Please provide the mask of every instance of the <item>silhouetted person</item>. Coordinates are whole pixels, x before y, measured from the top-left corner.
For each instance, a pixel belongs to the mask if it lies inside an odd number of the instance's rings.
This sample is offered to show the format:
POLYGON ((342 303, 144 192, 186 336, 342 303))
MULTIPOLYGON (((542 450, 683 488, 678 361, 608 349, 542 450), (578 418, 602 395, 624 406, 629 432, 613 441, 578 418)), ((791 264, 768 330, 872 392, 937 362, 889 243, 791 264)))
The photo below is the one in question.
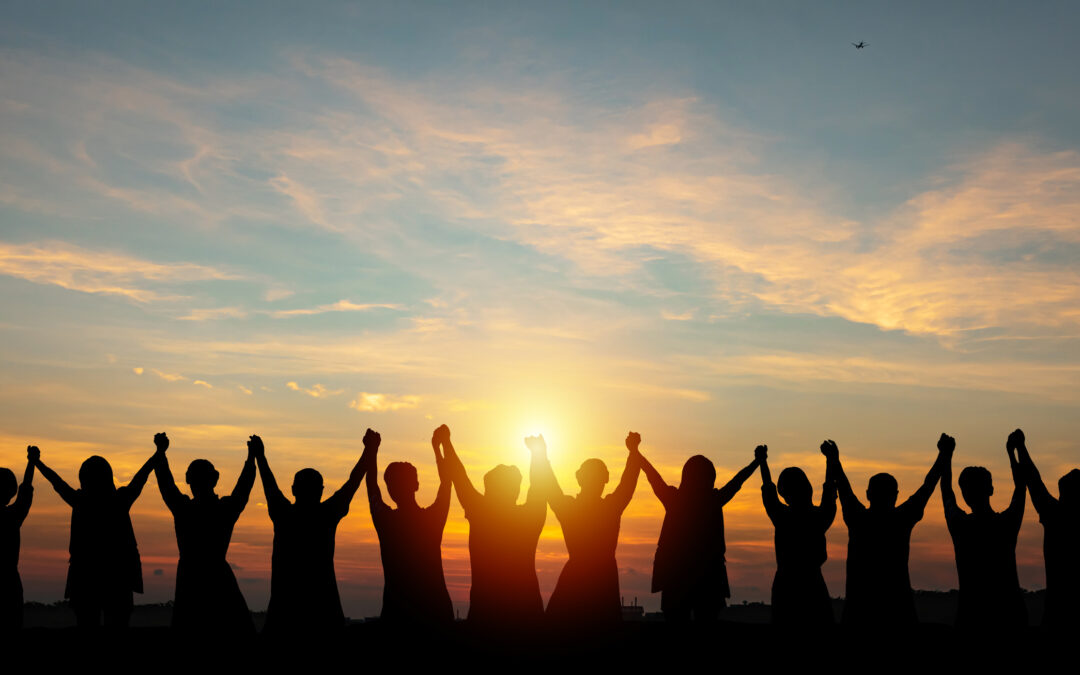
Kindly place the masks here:
POLYGON ((632 431, 626 438, 627 458, 619 484, 611 494, 604 496, 603 491, 609 480, 609 471, 601 459, 586 459, 575 474, 581 490, 576 497, 565 496, 547 460, 546 444, 542 436, 532 437, 526 441, 533 455, 544 457, 543 483, 551 507, 562 526, 568 557, 548 603, 546 614, 551 625, 563 629, 596 629, 617 625, 622 618, 618 571, 615 555, 622 515, 633 495, 640 471, 639 453, 640 435, 632 431))
POLYGON ((961 627, 983 627, 996 629, 1026 626, 1026 609, 1018 580, 1015 552, 1018 534, 1022 521, 1026 498, 1023 477, 1011 443, 1006 444, 1015 485, 1010 505, 999 514, 990 507, 990 497, 993 493, 992 476, 986 468, 974 466, 966 467, 960 474, 958 482, 962 494, 972 513, 966 513, 957 504, 952 486, 951 457, 956 444, 954 439, 942 433, 938 448, 948 456, 943 465, 941 487, 946 523, 953 540, 959 584, 959 594, 956 624, 961 627))
POLYGON ((415 498, 419 487, 417 469, 408 462, 391 462, 383 473, 389 495, 398 507, 393 509, 383 501, 377 478, 377 451, 382 439, 377 433, 368 448, 367 489, 373 523, 378 535, 384 575, 384 589, 381 619, 392 624, 416 624, 428 626, 451 623, 454 617, 452 604, 446 586, 442 564, 441 543, 450 503, 451 483, 440 448, 448 431, 444 425, 435 430, 431 441, 440 477, 439 490, 433 503, 425 508, 419 506, 415 498))
POLYGON ((785 468, 774 486, 767 462, 767 446, 761 445, 754 450, 762 475, 762 496, 765 509, 775 528, 775 548, 777 569, 772 588, 772 620, 774 624, 808 626, 834 623, 834 619, 828 589, 821 572, 821 567, 827 559, 826 533, 835 518, 837 497, 835 480, 827 471, 820 506, 813 505, 813 489, 804 472, 796 467, 785 468), (787 503, 781 503, 776 493, 787 503))
POLYGON ((170 443, 165 433, 159 433, 153 438, 157 449, 155 472, 163 500, 173 515, 179 555, 172 623, 173 627, 184 631, 212 634, 254 633, 254 626, 248 608, 226 556, 235 524, 246 505, 255 480, 255 463, 252 447, 256 437, 248 441, 247 459, 234 489, 230 495, 220 498, 214 491, 220 476, 212 463, 204 459, 196 459, 190 463, 185 478, 192 491, 192 497, 182 494, 176 485, 165 453, 170 443))
MULTIPOLYGON (((363 478, 367 465, 367 457, 361 456, 344 485, 328 499, 322 500, 324 488, 322 475, 316 469, 306 468, 296 472, 292 487, 295 503, 290 502, 280 490, 266 460, 264 445, 257 435, 250 440, 262 481, 268 512, 274 526, 270 598, 263 632, 277 634, 325 634, 342 629, 345 620, 337 585, 334 564, 336 530, 339 523, 348 513, 351 501, 363 478)), ((365 452, 377 436, 369 428, 364 437, 365 452)))
POLYGON ((545 457, 533 452, 530 471, 530 486, 525 504, 517 505, 521 482, 521 472, 514 466, 498 465, 484 476, 485 493, 478 492, 469 479, 465 469, 452 444, 448 429, 442 443, 445 461, 459 500, 470 523, 469 542, 472 578, 468 619, 471 625, 494 631, 515 632, 522 628, 536 627, 542 622, 544 609, 535 568, 536 547, 547 515, 547 502, 540 478, 544 469, 545 457))
POLYGON ((32 482, 35 462, 40 455, 37 446, 27 446, 27 463, 21 485, 17 483, 15 474, 9 469, 0 467, 0 634, 21 628, 23 619, 23 589, 18 569, 21 539, 20 534, 21 526, 28 514, 33 498, 32 482), (9 504, 14 496, 14 502, 9 504))
POLYGON ((873 628, 885 625, 912 625, 918 622, 908 569, 910 540, 913 528, 923 517, 926 505, 936 486, 946 455, 941 451, 918 490, 897 507, 898 487, 896 479, 888 473, 878 473, 870 478, 866 492, 869 508, 863 505, 852 489, 841 464, 836 443, 828 439, 820 447, 830 465, 829 471, 835 479, 843 516, 849 535, 846 569, 846 590, 842 622, 862 628, 873 628))
POLYGON ((1010 435, 1009 442, 1018 452, 1018 461, 1023 471, 1032 502, 1044 527, 1044 555, 1046 574, 1046 596, 1043 623, 1048 626, 1076 628, 1080 623, 1080 469, 1073 469, 1058 479, 1059 497, 1055 498, 1050 494, 1029 454, 1023 432, 1018 429, 1010 435))
POLYGON ((79 628, 95 628, 103 624, 108 628, 127 628, 133 606, 133 593, 143 593, 141 562, 130 517, 130 509, 142 491, 154 462, 154 456, 150 457, 126 486, 115 487, 111 465, 102 457, 93 455, 81 464, 79 472, 80 489, 75 490, 37 458, 35 466, 72 510, 70 541, 70 560, 64 598, 70 599, 79 628))
POLYGON ((730 595, 725 556, 726 551, 723 508, 738 492, 757 466, 756 459, 737 473, 720 489, 715 488, 716 471, 712 461, 701 455, 692 456, 684 464, 679 488, 668 485, 649 461, 638 452, 638 460, 656 496, 665 508, 665 514, 655 554, 651 592, 661 592, 661 606, 665 621, 683 623, 693 619, 700 622, 714 622, 730 595))

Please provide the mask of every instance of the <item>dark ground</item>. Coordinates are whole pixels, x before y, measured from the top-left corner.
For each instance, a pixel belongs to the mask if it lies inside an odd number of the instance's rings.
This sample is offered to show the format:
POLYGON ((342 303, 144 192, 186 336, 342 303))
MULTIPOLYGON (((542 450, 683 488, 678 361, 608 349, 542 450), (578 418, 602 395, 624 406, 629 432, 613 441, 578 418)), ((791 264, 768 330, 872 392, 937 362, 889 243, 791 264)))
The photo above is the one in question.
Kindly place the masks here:
MULTIPOLYGON (((360 671, 375 667, 413 672, 419 669, 456 672, 465 670, 522 672, 591 669, 603 672, 682 672, 731 668, 878 671, 990 669, 994 672, 1051 667, 1075 673, 1077 667, 1062 659, 1074 655, 1077 632, 1056 633, 1034 626, 1022 631, 965 633, 949 625, 955 608, 955 593, 919 593, 918 608, 924 623, 908 631, 896 632, 837 626, 808 634, 781 630, 768 624, 769 607, 761 604, 736 605, 724 611, 724 620, 712 626, 679 628, 650 616, 642 620, 625 622, 617 632, 600 635, 581 634, 478 635, 462 622, 436 633, 396 631, 375 621, 354 622, 337 635, 304 636, 270 639, 262 635, 232 640, 203 636, 196 638, 167 629, 171 608, 167 605, 137 607, 130 630, 122 633, 82 633, 71 627, 70 611, 65 605, 27 605, 26 627, 19 635, 1 636, 5 662, 46 660, 50 665, 131 670, 136 668, 213 670, 258 668, 315 668, 340 667, 360 671)), ((1028 594, 1029 613, 1035 623, 1041 619, 1041 593, 1028 594)))

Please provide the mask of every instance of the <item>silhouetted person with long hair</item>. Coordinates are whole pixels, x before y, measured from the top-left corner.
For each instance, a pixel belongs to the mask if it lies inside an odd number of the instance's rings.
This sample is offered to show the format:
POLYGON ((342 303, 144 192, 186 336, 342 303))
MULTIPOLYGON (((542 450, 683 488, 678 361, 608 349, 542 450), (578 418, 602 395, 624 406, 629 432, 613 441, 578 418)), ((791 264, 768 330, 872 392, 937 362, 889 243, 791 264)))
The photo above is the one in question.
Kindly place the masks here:
POLYGON ((898 506, 898 483, 890 473, 878 473, 870 478, 866 492, 869 507, 864 506, 855 494, 840 462, 838 449, 834 441, 827 440, 820 446, 830 466, 829 471, 835 480, 843 517, 848 529, 849 537, 846 571, 846 590, 842 621, 846 624, 871 629, 884 625, 909 626, 918 622, 908 568, 911 535, 914 527, 923 518, 925 507, 940 478, 945 453, 940 452, 919 489, 898 506))
POLYGON ((1018 429, 1009 436, 1009 443, 1017 450, 1019 463, 1023 471, 1033 505, 1044 528, 1044 556, 1046 575, 1046 596, 1043 622, 1045 626, 1076 628, 1080 623, 1080 469, 1073 469, 1058 479, 1059 497, 1055 498, 1049 492, 1026 447, 1026 440, 1022 431, 1018 429))
MULTIPOLYGON (((334 564, 336 530, 340 521, 348 514, 350 503, 364 476, 368 457, 361 456, 344 485, 328 499, 322 500, 324 488, 322 475, 311 467, 296 472, 292 487, 295 503, 289 501, 279 488, 266 459, 264 446, 259 436, 252 436, 251 443, 262 481, 268 512, 274 528, 270 598, 263 632, 272 634, 327 634, 343 628, 345 619, 337 585, 334 564)), ((379 437, 369 428, 364 437, 365 455, 373 443, 377 445, 379 437)))
POLYGON ((437 496, 430 506, 421 508, 415 499, 419 487, 417 470, 411 463, 394 461, 386 467, 384 477, 389 495, 398 508, 392 508, 383 501, 377 478, 377 452, 381 439, 377 433, 375 442, 370 445, 366 484, 373 523, 379 538, 384 577, 384 587, 381 619, 389 623, 429 626, 452 623, 454 617, 452 604, 446 586, 442 564, 441 543, 450 503, 451 483, 441 449, 444 435, 450 433, 444 425, 435 430, 431 440, 440 479, 437 496))
POLYGON ((230 495, 219 497, 214 491, 220 477, 212 463, 204 459, 196 459, 190 463, 185 478, 192 492, 191 498, 180 492, 175 483, 166 454, 170 442, 165 433, 159 433, 153 438, 158 452, 154 470, 163 500, 173 515, 179 555, 172 625, 179 630, 209 634, 254 633, 254 626, 243 595, 226 557, 234 526, 247 503, 255 478, 255 463, 252 446, 257 437, 252 436, 248 443, 248 455, 236 485, 230 495))
POLYGON ((714 622, 730 596, 725 557, 726 550, 723 508, 738 492, 757 467, 757 459, 739 471, 720 489, 715 489, 716 471, 712 461, 701 455, 692 456, 684 463, 679 487, 669 486, 649 461, 638 451, 638 460, 656 496, 666 510, 655 554, 651 592, 661 592, 661 607, 666 622, 685 623, 692 618, 699 622, 714 622))
POLYGON ((994 491, 990 472, 981 466, 966 467, 959 476, 958 483, 965 501, 971 509, 970 515, 957 505, 952 485, 951 457, 955 447, 955 440, 943 433, 938 448, 947 455, 941 478, 941 491, 946 523, 953 540, 959 584, 959 593, 956 623, 958 627, 983 627, 996 629, 1025 626, 1027 622, 1026 609, 1018 579, 1015 552, 1018 535, 1022 522, 1026 498, 1025 485, 1012 442, 1006 443, 1013 476, 1014 490, 1009 506, 1000 513, 991 509, 990 498, 994 491))
POLYGON ((40 455, 37 446, 27 446, 27 463, 21 485, 17 483, 15 474, 9 469, 0 467, 0 634, 16 630, 22 627, 23 615, 23 589, 18 568, 21 541, 20 532, 21 526, 29 512, 33 497, 32 482, 35 462, 40 455))
POLYGON ((639 451, 640 435, 630 431, 625 441, 628 454, 619 484, 611 494, 604 496, 603 491, 610 478, 607 467, 601 459, 586 459, 575 474, 581 490, 576 497, 565 496, 547 459, 546 444, 541 435, 527 441, 532 452, 545 458, 543 480, 549 503, 563 530, 568 557, 547 605, 546 615, 551 625, 560 629, 588 629, 609 628, 620 623, 622 615, 617 563, 615 555, 622 514, 631 501, 640 472, 639 451))
POLYGON ((755 448, 755 455, 759 462, 762 480, 762 496, 765 509, 775 528, 775 548, 777 567, 772 588, 772 620, 774 624, 796 626, 817 626, 834 623, 834 618, 828 589, 821 572, 821 567, 827 559, 826 534, 836 515, 836 482, 827 470, 820 506, 813 505, 813 488, 805 473, 798 467, 788 467, 781 472, 777 484, 773 483, 767 461, 767 445, 755 448))
POLYGON ((130 509, 142 491, 154 463, 154 456, 150 457, 126 486, 116 487, 111 466, 105 458, 95 455, 84 461, 79 470, 80 489, 74 489, 38 458, 35 462, 36 467, 64 501, 72 508, 69 552, 71 556, 64 597, 70 600, 79 628, 95 628, 102 625, 102 617, 106 628, 127 628, 133 606, 133 593, 143 593, 141 562, 130 516, 130 509))
POLYGON ((487 630, 516 633, 521 629, 535 628, 542 623, 544 609, 535 568, 536 547, 547 515, 547 497, 543 489, 541 477, 546 460, 532 437, 525 440, 531 451, 530 486, 524 505, 517 505, 521 484, 521 472, 514 466, 498 465, 484 476, 484 494, 473 486, 452 444, 448 429, 442 439, 444 459, 466 518, 470 522, 469 543, 472 578, 468 619, 470 624, 487 630))

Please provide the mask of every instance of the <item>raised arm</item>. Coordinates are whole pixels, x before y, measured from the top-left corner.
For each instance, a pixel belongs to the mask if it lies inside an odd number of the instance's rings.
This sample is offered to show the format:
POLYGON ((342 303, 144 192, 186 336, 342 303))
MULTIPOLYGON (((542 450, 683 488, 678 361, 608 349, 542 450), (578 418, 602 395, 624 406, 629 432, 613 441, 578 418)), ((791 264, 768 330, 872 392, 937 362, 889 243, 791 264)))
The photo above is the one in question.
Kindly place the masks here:
POLYGON ((765 510, 767 514, 774 523, 776 519, 782 511, 782 506, 779 499, 775 485, 771 477, 771 473, 767 461, 767 445, 760 445, 755 448, 755 458, 758 464, 762 480, 762 499, 765 510))
POLYGON ((826 440, 821 444, 820 449, 827 461, 826 475, 831 478, 843 509, 845 517, 865 509, 861 501, 857 498, 843 469, 839 456, 839 451, 836 443, 831 440, 826 440))
MULTIPOLYGON (((822 490, 822 495, 819 508, 819 512, 821 516, 821 522, 824 530, 828 530, 835 518, 837 509, 836 505, 837 499, 837 480, 835 476, 835 471, 839 464, 837 450, 837 461, 831 463, 827 462, 826 473, 826 478, 822 490)), ((831 444, 835 449, 835 443, 831 444)))
POLYGON ((266 459, 264 443, 258 435, 252 435, 249 440, 249 446, 255 458, 263 488, 269 516, 273 520, 280 509, 288 506, 289 502, 280 489, 266 459))
POLYGON ((35 446, 27 446, 27 463, 21 485, 19 486, 17 495, 13 505, 16 522, 21 525, 27 516, 31 507, 33 496, 33 488, 32 483, 34 472, 35 463, 40 455, 39 449, 35 446))
POLYGON ((444 457, 448 474, 453 483, 458 499, 467 515, 481 504, 482 496, 472 484, 462 463, 455 450, 450 438, 450 430, 445 424, 440 429, 445 428, 445 435, 441 437, 444 457))
POLYGON ((370 458, 369 453, 373 451, 376 453, 381 442, 381 435, 368 427, 363 438, 364 451, 354 466, 347 481, 328 499, 337 503, 343 514, 348 512, 348 508, 363 479, 368 467, 370 458))
POLYGON ((666 508, 677 492, 677 489, 667 484, 658 471, 643 455, 638 448, 635 453, 641 469, 645 474, 648 481, 655 495, 666 508))
MULTIPOLYGON (((435 500, 428 508, 429 512, 433 513, 445 523, 449 508, 452 485, 447 462, 442 449, 443 436, 439 433, 438 440, 433 433, 432 446, 440 482, 438 492, 435 500)), ((448 440, 448 428, 445 436, 448 440)), ((436 433, 440 432, 437 428, 436 433)))
POLYGON ((367 456, 367 476, 366 487, 370 512, 374 518, 382 511, 389 508, 382 497, 378 477, 377 459, 379 446, 377 445, 372 448, 365 446, 364 456, 367 456))
MULTIPOLYGON (((70 506, 74 506, 77 492, 72 488, 55 472, 41 462, 40 451, 36 454, 33 463, 36 468, 51 485, 61 498, 70 506)), ((36 445, 31 447, 36 449, 36 445)))
POLYGON ((726 504, 737 494, 743 485, 758 467, 759 463, 759 459, 755 456, 753 461, 734 475, 726 484, 719 489, 719 493, 723 503, 726 504))
POLYGON ((566 505, 568 499, 559 484, 550 463, 547 453, 546 443, 542 435, 525 437, 524 442, 529 451, 532 458, 530 472, 530 486, 527 498, 527 503, 544 495, 551 505, 557 516, 561 517, 562 507, 566 505))
POLYGON ((117 490, 118 494, 122 499, 127 508, 130 508, 140 495, 146 483, 150 473, 155 467, 157 463, 158 455, 156 450, 139 469, 128 484, 117 490))
POLYGON ((183 503, 183 496, 177 487, 169 465, 166 452, 169 446, 169 440, 165 433, 157 433, 154 438, 156 449, 154 469, 158 487, 164 502, 169 509, 174 512, 183 503))
POLYGON ((1009 436, 1009 444, 1013 445, 1016 449, 1020 466, 1024 474, 1026 483, 1035 509, 1041 514, 1048 508, 1052 508, 1058 501, 1048 491, 1043 480, 1028 451, 1024 434, 1021 430, 1017 429, 1009 436))
POLYGON ((963 515, 963 511, 958 507, 952 484, 952 469, 951 462, 955 446, 955 439, 943 433, 936 444, 939 450, 941 474, 940 481, 941 493, 945 516, 947 522, 953 518, 963 515))
POLYGON ((926 475, 922 484, 902 505, 905 508, 912 508, 922 512, 932 495, 938 481, 941 478, 943 467, 947 460, 946 454, 939 449, 938 455, 935 461, 926 475))
POLYGON ((529 484, 529 488, 526 498, 525 506, 531 510, 546 517, 547 507, 549 497, 558 502, 560 494, 565 498, 560 488, 558 494, 549 493, 549 490, 558 488, 558 482, 550 483, 555 480, 547 457, 546 444, 542 435, 526 438, 525 443, 531 454, 529 484))
POLYGON ((639 448, 641 440, 640 434, 636 432, 629 432, 625 442, 628 453, 622 474, 618 485, 611 495, 617 509, 621 512, 625 510, 633 497, 641 470, 641 457, 639 448))
MULTIPOLYGON (((1011 471, 1014 483, 1014 490, 1009 506, 1003 511, 1013 519, 1018 528, 1022 520, 1026 502, 1026 484, 1024 472, 1017 459, 1016 452, 1017 448, 1014 443, 1014 431, 1007 441, 1006 447, 1009 458, 1011 471)), ((1020 436, 1022 440, 1022 431, 1020 436)))
POLYGON ((233 505, 238 511, 242 511, 245 507, 250 497, 250 493, 253 488, 256 470, 255 465, 255 454, 253 444, 254 436, 250 436, 247 442, 247 454, 244 465, 233 490, 230 495, 233 505))

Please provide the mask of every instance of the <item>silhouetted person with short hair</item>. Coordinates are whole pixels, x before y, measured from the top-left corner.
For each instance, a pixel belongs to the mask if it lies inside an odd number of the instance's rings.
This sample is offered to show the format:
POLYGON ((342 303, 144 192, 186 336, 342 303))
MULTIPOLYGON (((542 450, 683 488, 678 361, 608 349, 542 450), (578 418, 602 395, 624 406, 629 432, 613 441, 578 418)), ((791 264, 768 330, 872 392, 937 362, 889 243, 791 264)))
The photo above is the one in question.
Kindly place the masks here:
POLYGON ((561 629, 607 629, 621 622, 622 614, 617 563, 615 555, 622 514, 631 501, 640 472, 639 452, 640 435, 631 431, 625 441, 628 454, 619 484, 611 494, 604 496, 603 491, 610 478, 607 467, 601 459, 586 459, 575 474, 581 490, 576 497, 565 496, 547 459, 545 440, 540 436, 526 440, 535 456, 544 456, 543 480, 549 503, 563 530, 568 557, 547 605, 546 616, 552 626, 561 629))
POLYGON ((836 515, 836 483, 831 474, 827 473, 819 507, 813 504, 813 488, 805 473, 798 467, 785 467, 774 486, 767 462, 767 446, 761 445, 754 450, 762 475, 762 496, 765 509, 775 528, 775 548, 777 569, 772 588, 772 620, 774 624, 798 626, 817 626, 835 623, 828 589, 821 572, 821 567, 827 559, 826 534, 836 515), (780 501, 777 492, 787 505, 780 501))
POLYGON ((0 467, 0 635, 23 627, 23 591, 18 566, 21 543, 21 526, 29 512, 33 497, 32 482, 35 462, 40 455, 37 446, 27 446, 27 463, 21 485, 17 483, 15 474, 9 469, 0 467))
POLYGON ((418 505, 416 496, 419 486, 416 468, 408 462, 391 462, 383 473, 389 495, 398 507, 393 509, 383 501, 377 478, 377 451, 382 438, 377 434, 368 451, 367 490, 373 523, 379 538, 384 577, 384 587, 381 619, 389 623, 434 626, 452 623, 454 617, 452 603, 447 590, 442 564, 441 543, 450 503, 451 483, 440 447, 448 431, 444 424, 434 431, 431 441, 440 477, 438 493, 433 503, 425 508, 418 505))
POLYGON ((699 622, 714 622, 730 596, 730 591, 725 558, 726 550, 723 508, 738 492, 757 466, 756 459, 738 472, 721 488, 715 489, 716 471, 712 461, 702 455, 691 456, 684 464, 678 488, 668 485, 650 462, 638 451, 638 459, 654 493, 666 510, 655 554, 651 590, 661 593, 661 607, 666 622, 685 623, 693 619, 699 622))
MULTIPOLYGON (((484 494, 475 489, 452 444, 448 429, 442 441, 444 457, 458 497, 470 526, 469 543, 472 578, 468 619, 470 624, 486 630, 518 634, 521 629, 535 628, 542 623, 544 609, 535 568, 536 547, 547 515, 547 496, 543 490, 541 477, 546 459, 541 453, 533 451, 530 472, 530 487, 524 504, 517 505, 521 484, 521 473, 515 466, 499 465, 484 475, 484 494)), ((532 450, 536 447, 529 438, 525 443, 532 450)))
POLYGON ((918 622, 908 568, 911 535, 914 527, 923 517, 926 505, 940 477, 945 454, 940 452, 919 489, 897 507, 898 487, 896 479, 888 473, 878 473, 870 478, 866 492, 869 508, 863 505, 853 491, 839 459, 839 451, 834 441, 828 439, 820 446, 830 465, 830 473, 834 477, 844 520, 848 528, 849 538, 846 568, 846 590, 842 622, 862 628, 873 628, 885 625, 913 625, 918 622))
POLYGON ((35 466, 72 510, 69 552, 70 560, 64 598, 70 599, 79 628, 95 628, 102 625, 102 618, 106 628, 127 628, 133 606, 133 593, 143 593, 141 562, 130 516, 130 509, 142 491, 154 463, 154 456, 150 457, 126 486, 116 487, 111 466, 105 458, 95 455, 84 461, 79 470, 80 489, 73 489, 57 474, 36 458, 35 466))
POLYGON ((179 554, 172 622, 173 627, 183 631, 222 635, 254 632, 254 625, 243 595, 226 557, 234 526, 247 503, 255 478, 255 463, 252 446, 257 437, 252 436, 248 443, 248 455, 236 485, 230 496, 220 497, 214 491, 220 477, 212 463, 204 459, 196 459, 190 463, 185 478, 192 491, 191 498, 179 491, 170 469, 166 453, 170 441, 164 432, 153 437, 157 450, 155 472, 163 500, 173 516, 179 554))
POLYGON ((1073 469, 1058 479, 1059 497, 1055 498, 1050 494, 1026 447, 1024 433, 1018 429, 1010 435, 1009 442, 1017 451, 1018 457, 1032 501, 1044 529, 1044 556, 1046 575, 1046 596, 1043 622, 1045 626, 1076 628, 1080 623, 1080 469, 1073 469))
POLYGON ((989 500, 993 493, 992 476, 986 468, 974 466, 966 467, 959 476, 958 483, 965 501, 972 510, 969 515, 957 505, 952 485, 951 460, 956 441, 943 433, 938 448, 948 456, 943 465, 941 487, 946 523, 953 540, 959 584, 959 593, 956 623, 958 627, 983 627, 996 629, 1027 626, 1026 609, 1018 579, 1015 551, 1026 500, 1022 471, 1015 457, 1015 447, 1006 443, 1015 485, 1010 505, 1000 513, 993 511, 989 500))
MULTIPOLYGON (((271 593, 263 632, 273 634, 325 634, 342 629, 345 621, 335 574, 334 561, 336 530, 340 521, 348 514, 350 503, 364 476, 368 457, 361 456, 343 486, 329 498, 322 500, 324 488, 322 475, 316 469, 306 468, 296 472, 292 487, 295 503, 289 501, 280 490, 266 459, 264 446, 259 436, 252 436, 251 443, 262 481, 268 512, 274 528, 271 579, 271 593)), ((378 442, 377 435, 369 428, 364 437, 365 455, 371 445, 378 442)))

